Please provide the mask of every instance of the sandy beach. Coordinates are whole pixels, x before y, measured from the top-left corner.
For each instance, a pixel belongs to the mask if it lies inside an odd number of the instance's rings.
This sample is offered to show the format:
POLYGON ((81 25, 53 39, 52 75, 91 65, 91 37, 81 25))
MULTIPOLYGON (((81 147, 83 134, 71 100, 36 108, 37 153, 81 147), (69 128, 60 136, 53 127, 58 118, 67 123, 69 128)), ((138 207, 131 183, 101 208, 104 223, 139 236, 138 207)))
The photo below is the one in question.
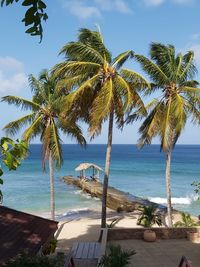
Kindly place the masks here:
MULTIPOLYGON (((58 241, 57 251, 67 252, 71 247, 74 242, 79 241, 97 241, 99 237, 100 232, 101 216, 100 211, 95 211, 89 215, 84 217, 71 220, 59 221, 59 228, 56 234, 56 237, 58 241)), ((118 218, 118 221, 114 227, 123 228, 131 228, 136 227, 140 228, 141 226, 137 225, 137 221, 139 214, 138 210, 130 213, 118 213, 112 210, 108 210, 107 220, 107 224, 109 224, 116 218, 118 218)), ((181 220, 181 215, 177 213, 173 215, 174 218, 174 222, 181 220)))
MULTIPOLYGON (((69 250, 73 243, 77 241, 97 241, 99 237, 100 231, 101 218, 100 211, 94 211, 93 213, 86 217, 79 218, 71 220, 61 221, 59 223, 59 228, 56 234, 56 237, 58 241, 57 251, 61 251, 65 252, 69 250)), ((121 213, 120 214, 110 210, 109 209, 107 223, 109 224, 116 218, 118 218, 118 222, 114 227, 132 228, 133 227, 142 227, 137 225, 138 212, 126 213, 125 214, 121 213)))

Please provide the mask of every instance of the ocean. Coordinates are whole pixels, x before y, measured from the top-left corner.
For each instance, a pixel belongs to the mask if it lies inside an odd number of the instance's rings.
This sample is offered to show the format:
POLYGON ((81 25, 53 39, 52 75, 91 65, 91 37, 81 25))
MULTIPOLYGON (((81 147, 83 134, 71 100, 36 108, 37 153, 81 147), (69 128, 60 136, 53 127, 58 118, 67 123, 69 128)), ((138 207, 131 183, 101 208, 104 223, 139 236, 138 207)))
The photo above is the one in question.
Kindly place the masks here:
MULTIPOLYGON (((161 152, 159 145, 155 145, 147 146, 140 150, 134 145, 113 145, 111 164, 109 185, 113 186, 121 190, 150 200, 162 204, 166 204, 165 187, 165 154, 161 152)), ((4 184, 2 187, 4 198, 3 204, 9 207, 27 212, 35 213, 47 217, 49 216, 49 184, 48 167, 46 173, 42 172, 41 155, 41 145, 31 145, 29 156, 16 171, 5 172, 4 177, 4 184)), ((78 145, 63 145, 63 153, 64 163, 60 170, 55 172, 56 204, 56 213, 58 218, 78 216, 84 214, 101 207, 101 203, 99 199, 95 199, 77 189, 62 182, 60 178, 66 175, 71 175, 75 176, 80 175, 74 171, 76 166, 83 162, 92 162, 104 168, 105 161, 106 145, 88 145, 86 149, 82 148, 78 145)), ((194 187, 190 184, 196 180, 200 180, 200 145, 177 145, 173 151, 171 169, 171 176, 172 198, 173 207, 179 210, 186 211, 194 215, 200 215, 200 202, 197 201, 197 196, 194 192, 194 187)), ((103 179, 103 172, 100 177, 103 179)), ((90 176, 91 172, 86 172, 90 176)))

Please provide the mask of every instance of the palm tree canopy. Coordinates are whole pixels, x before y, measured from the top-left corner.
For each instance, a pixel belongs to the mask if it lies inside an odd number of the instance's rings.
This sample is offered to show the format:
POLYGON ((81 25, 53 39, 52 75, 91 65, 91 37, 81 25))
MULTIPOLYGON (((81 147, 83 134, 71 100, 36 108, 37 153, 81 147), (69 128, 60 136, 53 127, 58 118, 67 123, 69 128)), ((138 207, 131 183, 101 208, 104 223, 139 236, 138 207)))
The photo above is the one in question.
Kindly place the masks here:
POLYGON ((165 45, 158 43, 152 43, 150 47, 150 59, 140 55, 134 55, 137 61, 141 64, 142 68, 150 77, 153 82, 151 88, 146 90, 146 94, 151 94, 157 90, 161 93, 160 97, 151 101, 147 107, 149 113, 147 117, 140 128, 141 137, 138 144, 142 145, 151 143, 152 138, 159 135, 161 139, 161 149, 168 151, 172 149, 185 126, 188 117, 191 117, 194 122, 200 121, 199 105, 200 103, 199 96, 200 98, 200 88, 197 88, 198 82, 194 80, 194 76, 198 72, 194 64, 194 54, 191 50, 184 54, 180 53, 176 54, 174 46, 170 45, 165 45))
POLYGON ((77 41, 68 43, 62 48, 60 54, 65 55, 65 61, 55 66, 53 72, 55 76, 62 78, 61 84, 61 88, 65 87, 70 94, 67 96, 70 100, 72 104, 69 110, 74 110, 73 115, 77 112, 83 116, 85 121, 89 122, 90 127, 89 129, 91 136, 100 133, 102 122, 107 119, 110 113, 114 112, 118 126, 122 126, 124 114, 132 110, 132 108, 139 107, 145 112, 143 103, 137 92, 137 89, 143 87, 148 87, 149 83, 139 74, 129 69, 121 69, 122 66, 128 59, 133 57, 133 51, 130 50, 123 52, 113 59, 111 54, 104 44, 103 38, 100 32, 87 29, 80 29, 77 41))
POLYGON ((22 99, 24 98, 13 96, 4 96, 1 101, 21 107, 21 109, 30 110, 30 113, 18 119, 7 124, 4 129, 8 134, 13 135, 17 133, 21 128, 25 126, 26 128, 23 134, 23 140, 30 142, 34 137, 39 136, 41 141, 43 145, 43 165, 45 169, 45 161, 48 159, 50 151, 51 151, 53 159, 56 163, 57 168, 59 168, 63 161, 62 157, 61 140, 59 130, 75 138, 80 144, 85 145, 85 140, 82 134, 81 130, 75 122, 76 121, 69 121, 65 122, 64 118, 62 117, 63 99, 61 92, 56 89, 58 81, 55 77, 50 76, 47 70, 43 70, 40 74, 38 79, 31 75, 29 77, 29 82, 33 95, 32 100, 22 99))

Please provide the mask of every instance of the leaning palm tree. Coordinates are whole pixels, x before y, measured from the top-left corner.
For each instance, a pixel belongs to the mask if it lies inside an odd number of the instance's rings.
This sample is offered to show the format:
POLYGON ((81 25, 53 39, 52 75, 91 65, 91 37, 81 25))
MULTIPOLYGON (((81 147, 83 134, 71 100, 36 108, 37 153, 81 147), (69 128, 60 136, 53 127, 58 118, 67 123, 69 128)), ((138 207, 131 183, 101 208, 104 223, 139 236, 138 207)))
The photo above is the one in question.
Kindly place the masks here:
POLYGON ((141 137, 139 141, 139 145, 150 144, 154 136, 159 136, 161 140, 161 148, 166 154, 166 191, 167 199, 168 221, 169 226, 172 227, 172 212, 171 197, 170 174, 170 167, 172 151, 179 137, 185 126, 186 122, 189 117, 195 122, 200 120, 199 103, 200 89, 196 88, 199 83, 193 79, 197 71, 194 65, 194 54, 191 50, 184 54, 180 53, 176 54, 174 46, 170 45, 165 45, 158 43, 152 43, 150 47, 150 59, 147 58, 141 55, 135 55, 136 60, 140 63, 144 71, 149 75, 153 82, 151 89, 147 89, 145 93, 150 94, 158 90, 160 96, 155 99, 147 106, 149 113, 147 117, 144 121, 139 130, 141 137))
POLYGON ((54 71, 54 75, 62 77, 61 88, 65 87, 67 91, 71 90, 71 94, 67 96, 70 100, 72 104, 70 110, 72 115, 76 114, 83 118, 89 125, 89 132, 92 139, 96 135, 100 134, 103 122, 108 119, 108 137, 106 155, 102 202, 102 217, 101 226, 106 227, 106 214, 107 192, 110 166, 113 130, 114 119, 118 127, 123 126, 124 114, 129 112, 135 107, 145 114, 144 105, 137 91, 140 88, 149 86, 148 82, 139 74, 129 69, 121 69, 122 65, 130 58, 134 56, 131 50, 122 53, 113 59, 111 54, 104 44, 103 38, 100 32, 87 29, 81 29, 78 36, 78 41, 67 43, 62 49, 60 53, 65 56, 65 61, 55 66, 54 71))
POLYGON ((32 90, 33 94, 32 100, 23 99, 23 98, 15 96, 6 96, 2 98, 2 101, 21 107, 22 110, 30 110, 30 113, 18 119, 7 124, 4 129, 8 134, 13 135, 17 133, 22 127, 27 126, 23 134, 23 140, 29 142, 37 136, 39 136, 43 146, 43 154, 42 158, 43 168, 45 171, 45 164, 48 159, 49 164, 50 184, 50 196, 51 218, 55 220, 55 207, 54 172, 54 162, 58 170, 63 163, 62 155, 61 140, 59 131, 72 136, 81 144, 85 145, 85 140, 82 135, 81 129, 76 125, 75 121, 66 121, 62 116, 62 106, 63 108, 62 96, 56 89, 58 80, 48 74, 48 70, 43 70, 37 80, 32 74, 29 78, 30 86, 32 90))

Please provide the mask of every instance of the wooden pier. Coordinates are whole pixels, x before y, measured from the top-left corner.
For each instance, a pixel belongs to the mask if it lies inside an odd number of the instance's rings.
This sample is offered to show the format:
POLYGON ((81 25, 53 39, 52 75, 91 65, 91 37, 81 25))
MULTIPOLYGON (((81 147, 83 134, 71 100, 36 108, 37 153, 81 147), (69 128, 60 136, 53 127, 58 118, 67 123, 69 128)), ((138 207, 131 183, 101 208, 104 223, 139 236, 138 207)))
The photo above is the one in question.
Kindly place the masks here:
MULTIPOLYGON (((157 209, 163 213, 166 213, 166 206, 162 205, 149 201, 149 200, 134 196, 133 195, 119 190, 113 187, 108 187, 107 198, 107 207, 113 210, 118 211, 122 211, 131 212, 138 209, 139 207, 144 206, 149 206, 153 205, 157 206, 157 209)), ((96 198, 102 199, 103 187, 102 183, 88 179, 82 179, 71 176, 64 176, 62 179, 64 182, 70 185, 73 185, 79 188, 93 197, 98 197, 96 198)))

